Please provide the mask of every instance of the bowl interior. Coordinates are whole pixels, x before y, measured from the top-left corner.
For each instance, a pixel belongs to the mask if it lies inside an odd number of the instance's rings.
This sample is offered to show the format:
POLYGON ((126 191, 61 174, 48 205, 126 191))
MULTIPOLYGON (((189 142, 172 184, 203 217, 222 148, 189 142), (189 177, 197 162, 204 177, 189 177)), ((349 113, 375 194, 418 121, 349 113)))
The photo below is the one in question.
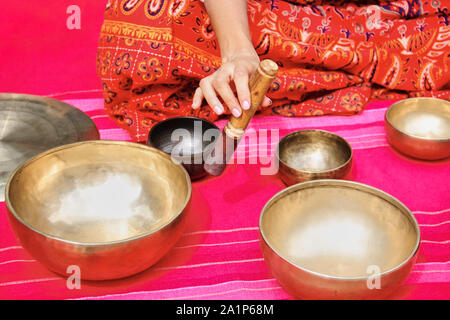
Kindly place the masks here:
POLYGON ((386 117, 393 127, 405 134, 420 138, 431 139, 450 139, 450 102, 438 99, 430 98, 413 98, 401 101, 394 104, 390 107, 386 115, 386 117))
POLYGON ((180 157, 206 153, 214 144, 215 140, 220 134, 219 128, 212 123, 203 119, 192 117, 177 117, 175 118, 167 119, 155 125, 150 132, 148 142, 151 145, 175 157, 180 157))
POLYGON ((382 273, 398 266, 414 253, 420 235, 414 219, 406 208, 393 198, 380 191, 359 184, 342 181, 321 180, 296 185, 281 192, 269 201, 262 213, 260 225, 262 235, 271 248, 281 257, 300 268, 327 276, 352 278, 369 276, 368 267, 377 266, 382 273))
POLYGON ((65 240, 83 243, 100 243, 123 240, 150 233, 167 224, 183 210, 190 198, 190 181, 184 169, 171 161, 170 157, 155 149, 132 143, 120 143, 96 141, 69 145, 51 150, 29 161, 11 176, 8 191, 9 207, 18 218, 38 232, 65 240))
POLYGON ((344 139, 334 134, 325 131, 315 130, 303 130, 291 134, 283 138, 280 142, 278 147, 280 160, 293 169, 309 172, 322 172, 336 169, 349 161, 352 155, 352 149, 344 139))

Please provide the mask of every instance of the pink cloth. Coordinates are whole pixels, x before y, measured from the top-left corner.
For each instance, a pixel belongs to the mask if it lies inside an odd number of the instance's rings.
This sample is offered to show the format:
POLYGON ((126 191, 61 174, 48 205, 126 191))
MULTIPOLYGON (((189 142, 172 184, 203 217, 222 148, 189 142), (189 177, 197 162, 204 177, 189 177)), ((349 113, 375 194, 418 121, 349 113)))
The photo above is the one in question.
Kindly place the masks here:
MULTIPOLYGON (((262 208, 267 201, 284 186, 277 176, 260 176, 260 165, 231 165, 220 178, 209 178, 193 183, 193 194, 188 226, 179 243, 157 265, 142 273, 126 279, 102 282, 82 282, 80 290, 67 290, 65 279, 49 271, 31 257, 19 244, 12 233, 6 218, 4 203, 0 203, 0 298, 27 299, 290 299, 270 273, 263 259, 258 241, 258 220, 262 208)), ((450 161, 426 162, 409 159, 392 150, 387 144, 383 124, 383 116, 390 102, 373 102, 361 115, 346 117, 331 116, 311 118, 258 117, 253 120, 249 129, 280 128, 280 137, 295 130, 309 128, 320 128, 339 134, 348 140, 354 149, 354 167, 352 180, 372 185, 395 196, 413 211, 420 225, 422 240, 418 261, 406 283, 390 298, 395 299, 450 299, 450 198, 448 194, 448 183, 450 175, 450 161)), ((117 127, 105 114, 101 99, 66 100, 87 113, 98 125, 102 139, 130 140, 128 134, 117 127)), ((240 161, 249 155, 249 148, 255 151, 257 145, 239 146, 237 157, 240 161)), ((268 144, 258 145, 259 150, 266 150, 270 155, 277 141, 268 139, 268 144)))
POLYGON ((11 92, 49 95, 61 97, 71 97, 75 94, 79 97, 91 97, 93 92, 97 93, 101 96, 101 82, 96 73, 96 55, 100 30, 107 0, 57 0, 29 0, 27 1, 0 1, 0 18, 2 22, 0 30, 0 38, 2 43, 0 53, 1 68, 0 77, 0 92, 11 92), (73 5, 77 5, 80 10, 80 29, 68 29, 67 23, 74 11, 69 8, 73 5))

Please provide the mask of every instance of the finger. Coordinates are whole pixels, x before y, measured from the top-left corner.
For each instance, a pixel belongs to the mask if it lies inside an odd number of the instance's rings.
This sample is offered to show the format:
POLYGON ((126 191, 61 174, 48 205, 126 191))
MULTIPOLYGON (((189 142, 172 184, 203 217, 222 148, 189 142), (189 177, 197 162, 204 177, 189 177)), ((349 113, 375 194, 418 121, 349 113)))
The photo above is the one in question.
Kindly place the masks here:
POLYGON ((200 88, 201 87, 197 88, 194 94, 193 99, 192 107, 193 109, 197 109, 201 106, 202 100, 203 102, 204 97, 202 89, 200 88))
POLYGON ((273 102, 272 101, 271 99, 266 96, 265 96, 261 105, 263 106, 261 107, 267 107, 271 106, 273 102))
POLYGON ((200 82, 200 87, 202 91, 203 95, 205 99, 209 105, 214 111, 216 114, 221 115, 224 111, 224 109, 213 88, 210 81, 203 78, 200 82))
POLYGON ((228 82, 223 78, 215 78, 217 79, 213 81, 213 84, 214 88, 223 100, 231 112, 235 117, 240 117, 242 113, 239 103, 232 90, 228 82))
POLYGON ((250 92, 248 82, 248 73, 242 70, 239 69, 235 71, 234 77, 234 81, 238 97, 240 104, 242 107, 242 109, 246 110, 250 109, 250 92))

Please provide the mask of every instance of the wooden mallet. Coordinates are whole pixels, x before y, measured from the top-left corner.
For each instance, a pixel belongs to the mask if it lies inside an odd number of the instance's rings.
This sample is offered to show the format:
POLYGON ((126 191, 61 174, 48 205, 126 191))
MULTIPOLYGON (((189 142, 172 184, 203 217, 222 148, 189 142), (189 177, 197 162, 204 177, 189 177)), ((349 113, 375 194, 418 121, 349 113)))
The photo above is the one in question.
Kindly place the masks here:
POLYGON ((278 65, 272 61, 267 59, 260 62, 257 70, 252 76, 249 81, 249 87, 251 95, 250 110, 243 110, 242 115, 238 118, 232 116, 224 128, 211 153, 206 157, 204 167, 205 171, 214 176, 218 176, 222 174, 225 169, 227 163, 232 156, 249 123, 262 101, 278 71, 278 65))

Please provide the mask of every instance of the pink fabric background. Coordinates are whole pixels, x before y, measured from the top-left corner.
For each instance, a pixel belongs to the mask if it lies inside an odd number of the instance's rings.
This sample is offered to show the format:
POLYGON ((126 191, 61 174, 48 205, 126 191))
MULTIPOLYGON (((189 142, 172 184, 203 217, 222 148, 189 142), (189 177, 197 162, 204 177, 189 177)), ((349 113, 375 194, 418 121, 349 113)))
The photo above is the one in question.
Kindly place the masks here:
MULTIPOLYGON (((154 267, 140 274, 126 279, 103 282, 82 282, 82 290, 67 290, 65 279, 48 271, 22 248, 13 235, 6 218, 4 203, 0 203, 0 299, 253 299, 290 299, 271 275, 263 260, 258 241, 258 220, 260 212, 267 200, 284 187, 277 176, 260 176, 259 165, 231 165, 222 177, 206 179, 193 184, 193 195, 188 227, 178 244, 154 267)), ((102 139, 129 140, 129 136, 107 117, 104 111, 99 82, 95 74, 95 50, 105 1, 30 0, 26 2, 0 3, 0 20, 9 22, 0 29, 3 48, 0 52, 2 71, 0 75, 0 92, 12 92, 41 94, 63 99, 84 111, 97 123, 102 139), (82 12, 82 29, 70 31, 66 27, 66 8, 72 4, 80 5, 82 12)), ((348 139, 354 149, 355 160, 352 180, 372 185, 395 196, 413 211, 420 225, 422 239, 419 259, 407 281, 391 298, 396 299, 450 299, 450 198, 449 193, 450 161, 425 162, 408 159, 387 146, 383 125, 384 112, 391 102, 373 102, 360 116, 348 117, 287 118, 276 117, 254 118, 249 129, 280 128, 280 137, 295 130, 309 128, 321 128, 337 133, 348 139)), ((277 141, 269 139, 268 143, 239 148, 235 157, 249 163, 249 156, 261 150, 270 155, 277 141)))
POLYGON ((101 95, 101 85, 95 70, 97 44, 101 25, 103 20, 103 13, 107 0, 92 1, 88 0, 29 0, 27 1, 0 1, 0 21, 2 21, 0 31, 0 59, 1 63, 0 82, 0 92, 10 92, 52 95, 66 98, 72 94, 87 96, 94 94, 101 95), (66 26, 66 21, 69 16, 66 11, 70 5, 78 5, 81 10, 81 30, 69 30, 66 26))

